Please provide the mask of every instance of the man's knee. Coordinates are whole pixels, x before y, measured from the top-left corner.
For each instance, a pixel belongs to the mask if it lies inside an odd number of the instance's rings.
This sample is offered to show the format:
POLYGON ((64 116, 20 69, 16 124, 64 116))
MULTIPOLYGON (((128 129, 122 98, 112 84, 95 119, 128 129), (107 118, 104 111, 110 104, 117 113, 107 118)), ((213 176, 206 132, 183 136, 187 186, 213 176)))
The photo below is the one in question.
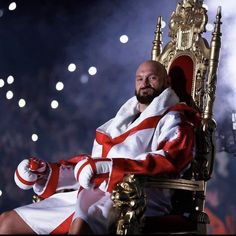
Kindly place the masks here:
POLYGON ((8 211, 1 214, 0 217, 0 234, 34 234, 34 232, 24 221, 13 209, 12 211, 8 211))
POLYGON ((0 215, 0 234, 5 234, 13 232, 11 231, 13 227, 14 221, 14 213, 12 211, 8 211, 3 213, 0 215))

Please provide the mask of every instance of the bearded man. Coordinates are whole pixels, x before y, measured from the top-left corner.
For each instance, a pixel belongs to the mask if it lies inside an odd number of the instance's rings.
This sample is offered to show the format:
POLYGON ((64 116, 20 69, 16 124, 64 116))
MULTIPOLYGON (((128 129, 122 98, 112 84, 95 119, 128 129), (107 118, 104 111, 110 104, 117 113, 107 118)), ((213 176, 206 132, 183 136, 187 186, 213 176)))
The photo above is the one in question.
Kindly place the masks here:
MULTIPOLYGON (((45 199, 39 202, 20 207, 2 214, 0 221, 0 233, 15 233, 60 234, 64 233, 75 234, 109 234, 111 225, 117 220, 114 216, 112 209, 111 190, 128 174, 136 174, 153 176, 159 174, 173 174, 180 175, 186 170, 193 158, 194 138, 194 131, 198 121, 198 113, 184 103, 180 102, 179 98, 170 86, 168 76, 164 66, 160 62, 148 60, 140 64, 137 69, 135 79, 135 95, 123 104, 114 118, 97 128, 92 151, 90 155, 79 155, 69 160, 56 163, 51 163, 36 159, 25 159, 18 166, 15 175, 15 181, 20 188, 25 189, 32 187, 36 193, 45 199), (61 192, 62 189, 72 189, 75 191, 61 192), (38 164, 33 165, 34 161, 38 164)), ((167 190, 146 188, 146 192, 148 200, 145 216, 158 216, 168 214, 172 210, 171 200, 172 192, 167 190)))

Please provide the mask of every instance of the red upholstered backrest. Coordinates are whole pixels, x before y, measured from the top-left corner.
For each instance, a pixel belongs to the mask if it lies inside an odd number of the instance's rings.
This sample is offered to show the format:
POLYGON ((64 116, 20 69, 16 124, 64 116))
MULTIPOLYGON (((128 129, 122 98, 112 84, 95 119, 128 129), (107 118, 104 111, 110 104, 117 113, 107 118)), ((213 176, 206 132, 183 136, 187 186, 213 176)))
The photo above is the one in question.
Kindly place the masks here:
POLYGON ((184 55, 177 57, 172 63, 169 70, 169 75, 171 78, 171 86, 175 91, 182 101, 189 103, 191 99, 192 84, 193 76, 193 63, 192 59, 188 56, 184 55))

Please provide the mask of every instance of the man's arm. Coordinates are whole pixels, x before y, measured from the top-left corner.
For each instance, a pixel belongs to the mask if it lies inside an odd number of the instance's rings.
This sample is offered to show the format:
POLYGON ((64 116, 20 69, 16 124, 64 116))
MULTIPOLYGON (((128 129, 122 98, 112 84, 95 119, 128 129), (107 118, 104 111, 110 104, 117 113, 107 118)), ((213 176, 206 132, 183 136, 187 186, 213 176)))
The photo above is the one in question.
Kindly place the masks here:
POLYGON ((73 189, 77 190, 79 186, 77 182, 74 177, 74 167, 77 162, 85 158, 85 155, 79 155, 81 156, 76 156, 67 160, 61 160, 55 163, 42 160, 35 157, 27 159, 25 159, 19 163, 15 172, 14 177, 17 186, 24 190, 33 188, 34 192, 41 198, 47 198, 56 192, 60 190, 73 189))
POLYGON ((109 176, 106 182, 105 190, 110 192, 116 184, 120 182, 126 174, 137 174, 150 175, 179 173, 189 164, 193 157, 194 137, 194 130, 195 128, 193 120, 186 117, 184 113, 180 112, 170 112, 162 118, 158 125, 156 135, 158 135, 157 140, 157 147, 156 151, 148 152, 140 154, 137 158, 137 160, 122 158, 118 158, 92 159, 84 160, 78 163, 75 169, 75 175, 82 187, 89 188, 94 187, 94 179, 109 176))

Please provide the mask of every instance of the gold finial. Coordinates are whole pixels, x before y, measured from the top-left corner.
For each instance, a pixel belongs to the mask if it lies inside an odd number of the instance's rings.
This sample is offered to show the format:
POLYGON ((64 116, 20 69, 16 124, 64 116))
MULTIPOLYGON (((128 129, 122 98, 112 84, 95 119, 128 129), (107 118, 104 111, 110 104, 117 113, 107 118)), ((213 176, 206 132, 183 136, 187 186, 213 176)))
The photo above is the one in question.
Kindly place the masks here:
POLYGON ((162 18, 160 15, 157 20, 157 24, 155 33, 155 37, 153 43, 152 52, 151 56, 152 60, 156 60, 159 55, 161 54, 162 50, 162 33, 161 28, 162 18))
POLYGON ((209 69, 207 84, 207 92, 206 107, 204 113, 204 118, 208 119, 213 117, 212 116, 213 110, 213 105, 215 98, 215 94, 217 78, 217 72, 219 57, 221 45, 221 23, 222 25, 221 18, 221 7, 218 7, 217 13, 216 15, 216 19, 214 23, 215 25, 214 30, 212 34, 212 36, 210 48, 209 69))

